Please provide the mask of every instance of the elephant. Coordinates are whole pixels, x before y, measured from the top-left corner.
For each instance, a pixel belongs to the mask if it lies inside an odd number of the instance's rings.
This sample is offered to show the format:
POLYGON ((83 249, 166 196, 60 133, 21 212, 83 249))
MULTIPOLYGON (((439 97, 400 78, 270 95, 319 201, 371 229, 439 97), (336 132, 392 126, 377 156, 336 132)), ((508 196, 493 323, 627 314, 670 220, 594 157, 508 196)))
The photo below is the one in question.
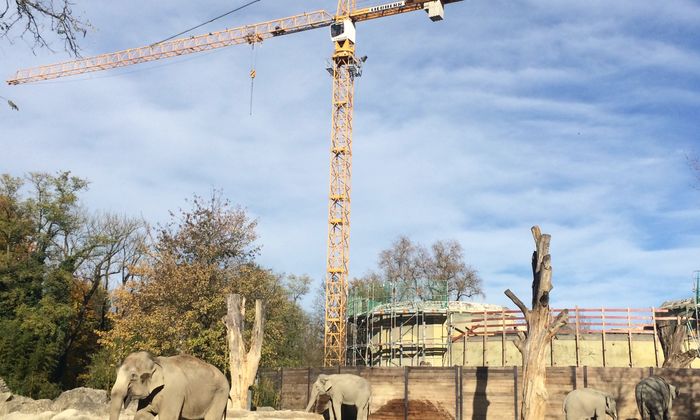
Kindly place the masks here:
POLYGON ((167 357, 155 357, 147 352, 142 351, 133 353, 127 356, 117 371, 117 377, 111 391, 110 420, 118 420, 122 405, 126 408, 132 399, 140 400, 133 420, 143 420, 152 419, 157 415, 160 420, 196 419, 213 420, 220 420, 224 417, 228 399, 229 383, 219 369, 197 358, 186 355, 167 357))
POLYGON ((331 420, 342 420, 342 415, 341 410, 342 404, 356 406, 357 410, 357 420, 367 420, 369 415, 369 401, 371 394, 371 388, 369 382, 360 376, 349 374, 336 374, 330 375, 320 374, 313 385, 309 402, 305 411, 310 411, 317 401, 320 395, 328 395, 330 399, 329 403, 333 406, 329 410, 331 420))
POLYGON ((617 411, 615 399, 610 395, 601 391, 591 388, 584 388, 571 391, 567 395, 563 404, 563 409, 566 420, 600 419, 604 419, 606 414, 617 420, 617 411))
POLYGON ((675 386, 670 384, 663 378, 659 376, 649 376, 638 383, 635 388, 635 395, 638 409, 642 417, 642 420, 671 420, 672 401, 679 396, 679 391, 675 386))

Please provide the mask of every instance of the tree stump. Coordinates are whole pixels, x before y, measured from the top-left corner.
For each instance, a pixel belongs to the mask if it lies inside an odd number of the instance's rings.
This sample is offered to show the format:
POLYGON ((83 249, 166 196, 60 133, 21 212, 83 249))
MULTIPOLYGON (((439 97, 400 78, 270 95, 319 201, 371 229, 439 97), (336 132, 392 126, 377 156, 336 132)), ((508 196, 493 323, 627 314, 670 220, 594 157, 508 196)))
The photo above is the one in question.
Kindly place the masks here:
POLYGON ((532 309, 528 309, 522 301, 509 289, 504 292, 522 312, 527 324, 527 332, 518 332, 518 338, 514 343, 522 354, 523 364, 522 384, 520 388, 520 399, 521 403, 520 420, 540 420, 545 418, 548 395, 546 388, 546 369, 547 347, 553 337, 562 326, 566 325, 568 318, 568 310, 563 310, 553 321, 549 301, 549 297, 552 287, 552 275, 551 258, 549 254, 550 234, 542 234, 538 225, 531 228, 536 247, 532 259, 533 280, 532 285, 532 309))
POLYGON ((684 350, 684 344, 688 334, 686 324, 687 318, 679 316, 674 320, 657 320, 657 333, 662 349, 664 356, 663 368, 688 368, 692 362, 698 355, 698 349, 684 350))
POLYGON ((246 353, 246 347, 243 339, 245 308, 245 299, 237 294, 229 294, 227 298, 227 315, 223 317, 223 321, 226 325, 229 351, 229 364, 231 376, 231 386, 230 395, 231 403, 230 408, 236 410, 247 409, 247 403, 248 389, 254 382, 261 356, 264 323, 263 302, 256 299, 255 312, 255 320, 250 342, 250 349, 246 353))

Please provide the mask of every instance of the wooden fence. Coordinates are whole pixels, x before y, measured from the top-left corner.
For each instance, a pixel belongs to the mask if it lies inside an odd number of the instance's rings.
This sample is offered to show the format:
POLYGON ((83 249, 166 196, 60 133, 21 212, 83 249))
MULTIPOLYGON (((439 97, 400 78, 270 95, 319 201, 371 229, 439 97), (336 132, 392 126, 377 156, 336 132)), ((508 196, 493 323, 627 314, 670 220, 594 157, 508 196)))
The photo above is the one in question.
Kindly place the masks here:
MULTIPOLYGON (((385 312, 377 311, 379 318, 373 317, 357 324, 357 332, 348 343, 348 364, 394 367, 421 365, 428 362, 433 366, 496 366, 509 367, 522 365, 522 357, 513 342, 519 332, 527 330, 526 323, 521 311, 506 309, 476 311, 468 308, 451 308, 446 313, 444 307, 433 310, 441 311, 439 317, 425 308, 418 307, 391 312, 391 322, 385 312)), ((660 321, 681 320, 666 309, 648 308, 575 308, 568 308, 568 322, 548 344, 547 364, 553 367, 576 366, 625 367, 660 367, 664 360, 657 329, 660 321)), ((698 347, 697 341, 689 334, 685 349, 698 347)), ((691 366, 700 368, 700 358, 691 366)), ((554 317, 563 309, 553 309, 554 317)))
MULTIPOLYGON (((279 394, 279 409, 303 410, 307 404, 312 385, 319 374, 352 373, 366 378, 372 385, 372 398, 370 402, 371 420, 467 420, 487 420, 518 419, 518 391, 521 369, 517 367, 406 367, 399 368, 380 368, 358 367, 263 370, 258 374, 259 383, 274 386, 279 394)), ((673 418, 685 420, 700 419, 700 369, 636 368, 584 367, 547 367, 547 386, 549 394, 549 407, 546 420, 563 418, 562 404, 566 394, 576 388, 591 387, 610 393, 616 398, 620 420, 639 419, 634 396, 634 387, 639 380, 652 374, 661 375, 679 388, 681 395, 673 404, 673 418)))
MULTIPOLYGON (((671 320, 682 321, 664 309, 646 308, 577 308, 569 309, 568 324, 559 331, 549 344, 547 363, 551 366, 653 367, 660 367, 663 362, 663 354, 657 335, 657 322, 671 320)), ((470 313, 470 322, 453 328, 458 334, 452 334, 449 350, 441 364, 448 366, 459 364, 466 366, 513 366, 522 364, 521 356, 512 342, 518 332, 526 330, 526 324, 520 311, 505 310, 470 313)), ((686 348, 697 348, 698 344, 689 333, 686 348)), ((553 317, 561 311, 553 309, 553 317)), ((692 367, 700 367, 699 359, 692 367)))

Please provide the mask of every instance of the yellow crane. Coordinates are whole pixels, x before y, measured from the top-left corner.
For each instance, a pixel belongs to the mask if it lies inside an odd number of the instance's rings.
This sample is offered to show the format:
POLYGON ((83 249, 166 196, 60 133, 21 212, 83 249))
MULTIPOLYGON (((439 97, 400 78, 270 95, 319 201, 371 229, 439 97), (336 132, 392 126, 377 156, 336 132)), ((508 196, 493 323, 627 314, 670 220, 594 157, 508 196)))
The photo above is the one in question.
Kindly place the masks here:
POLYGON ((346 329, 346 307, 348 291, 348 278, 352 146, 352 128, 354 80, 360 76, 364 59, 355 56, 356 23, 363 21, 415 11, 425 10, 432 21, 442 20, 444 16, 444 5, 462 0, 405 0, 356 9, 356 0, 338 0, 336 15, 321 10, 200 35, 170 40, 151 45, 48 65, 19 70, 13 78, 6 81, 12 85, 40 81, 115 68, 239 44, 254 44, 273 37, 329 26, 334 49, 332 57, 332 66, 329 70, 333 78, 331 127, 330 174, 327 247, 324 341, 324 365, 329 366, 341 366, 345 364, 346 329))

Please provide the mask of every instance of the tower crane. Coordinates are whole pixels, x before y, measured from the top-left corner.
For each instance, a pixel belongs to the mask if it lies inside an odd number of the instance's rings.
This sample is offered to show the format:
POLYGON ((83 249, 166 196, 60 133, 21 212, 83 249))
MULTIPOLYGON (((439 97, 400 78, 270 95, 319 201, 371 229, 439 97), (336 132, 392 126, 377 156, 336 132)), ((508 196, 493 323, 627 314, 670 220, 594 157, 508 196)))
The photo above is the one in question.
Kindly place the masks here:
POLYGON ((329 70, 333 78, 331 128, 330 174, 325 295, 324 362, 326 366, 341 366, 345 364, 346 329, 346 309, 348 290, 352 140, 354 85, 355 78, 361 76, 364 59, 355 56, 356 23, 425 9, 432 22, 444 19, 444 5, 462 0, 404 0, 363 8, 356 8, 356 0, 338 0, 337 9, 334 15, 324 10, 320 10, 195 36, 169 40, 155 44, 53 64, 18 70, 15 76, 6 82, 11 85, 40 81, 121 67, 239 44, 254 44, 273 37, 329 26, 334 49, 329 70))

